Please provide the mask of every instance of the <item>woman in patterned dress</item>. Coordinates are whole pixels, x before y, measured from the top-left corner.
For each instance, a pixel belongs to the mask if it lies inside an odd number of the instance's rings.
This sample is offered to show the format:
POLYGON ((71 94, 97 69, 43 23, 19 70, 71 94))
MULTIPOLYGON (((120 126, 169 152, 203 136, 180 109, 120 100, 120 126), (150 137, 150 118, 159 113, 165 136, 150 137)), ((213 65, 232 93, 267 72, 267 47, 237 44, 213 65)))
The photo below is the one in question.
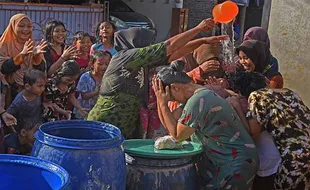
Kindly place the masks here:
MULTIPOLYGON (((246 115, 248 122, 245 122, 249 129, 251 134, 254 139, 260 135, 265 129, 272 136, 282 157, 282 162, 278 173, 276 176, 274 188, 281 190, 306 190, 310 189, 310 110, 303 102, 299 95, 291 90, 286 88, 280 89, 273 88, 267 85, 265 78, 262 74, 254 72, 243 72, 238 74, 235 84, 238 88, 241 94, 248 97, 249 106, 247 115, 246 115)), ((236 111, 240 110, 239 105, 232 100, 232 104, 236 111)), ((241 118, 246 116, 242 114, 238 116, 241 118)))
POLYGON ((137 137, 141 139, 142 135, 134 136, 134 132, 139 124, 139 112, 141 103, 145 93, 145 87, 148 82, 145 72, 145 67, 153 67, 166 64, 185 55, 205 43, 218 43, 227 37, 222 36, 207 38, 201 38, 190 42, 198 33, 210 30, 214 25, 213 19, 206 19, 194 28, 171 38, 166 41, 151 45, 155 37, 155 32, 144 28, 132 28, 125 30, 118 31, 114 36, 114 43, 118 53, 113 56, 105 74, 103 77, 99 97, 96 104, 88 115, 87 120, 95 120, 110 123, 120 128, 125 138, 132 138, 137 137))
POLYGON ((198 162, 198 168, 201 179, 201 188, 210 190, 221 189, 237 189, 250 190, 258 168, 258 155, 254 142, 232 107, 227 100, 221 98, 215 92, 211 91, 200 85, 192 83, 190 77, 185 73, 180 71, 184 69, 177 65, 172 64, 170 67, 165 67, 157 74, 157 78, 153 78, 153 87, 157 97, 157 103, 159 116, 162 123, 168 130, 171 136, 179 142, 191 137, 192 141, 202 144, 205 149, 198 162), (174 100, 185 105, 181 116, 176 114, 182 108, 179 108, 172 113, 168 107, 168 101, 174 100))

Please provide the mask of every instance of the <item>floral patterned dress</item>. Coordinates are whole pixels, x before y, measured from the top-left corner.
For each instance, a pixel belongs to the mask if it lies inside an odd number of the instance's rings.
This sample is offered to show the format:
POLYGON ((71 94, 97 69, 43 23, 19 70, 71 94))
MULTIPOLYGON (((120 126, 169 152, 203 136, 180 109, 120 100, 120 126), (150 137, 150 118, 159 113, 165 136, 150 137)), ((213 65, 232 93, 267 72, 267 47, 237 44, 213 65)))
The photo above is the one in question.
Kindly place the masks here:
POLYGON ((191 136, 192 141, 204 144, 205 150, 198 162, 198 168, 201 178, 203 189, 213 190, 218 189, 231 189, 250 190, 257 171, 259 162, 258 155, 254 142, 242 124, 237 114, 231 106, 226 100, 221 98, 214 92, 207 89, 203 89, 194 94, 187 102, 184 108, 182 115, 179 120, 179 122, 185 125, 196 129, 195 133, 191 136))
MULTIPOLYGON (((57 80, 54 76, 53 78, 49 78, 46 84, 46 88, 44 94, 44 101, 48 102, 51 101, 61 108, 65 110, 67 110, 68 96, 73 93, 75 93, 76 87, 75 82, 71 84, 65 92, 61 91, 57 86, 57 80)), ((43 117, 45 121, 49 122, 51 121, 64 120, 66 119, 64 115, 58 113, 53 111, 50 109, 44 109, 43 113, 43 117)))
POLYGON ((310 110, 296 93, 288 89, 275 90, 271 89, 261 89, 261 90, 251 93, 249 100, 249 110, 246 117, 256 119, 271 135, 274 139, 278 149, 279 149, 283 162, 281 166, 275 182, 275 189, 284 190, 288 189, 305 190, 310 189, 310 110))

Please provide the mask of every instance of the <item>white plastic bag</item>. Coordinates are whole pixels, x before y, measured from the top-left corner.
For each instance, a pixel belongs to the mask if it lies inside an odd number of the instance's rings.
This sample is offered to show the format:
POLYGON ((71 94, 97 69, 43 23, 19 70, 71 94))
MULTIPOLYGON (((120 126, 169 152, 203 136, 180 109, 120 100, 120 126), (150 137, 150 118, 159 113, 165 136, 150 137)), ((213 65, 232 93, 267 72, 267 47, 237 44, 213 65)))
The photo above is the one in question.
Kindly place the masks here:
POLYGON ((156 140, 154 146, 155 148, 160 150, 163 149, 179 149, 183 147, 182 144, 183 143, 179 143, 171 136, 163 136, 165 137, 161 137, 156 140))

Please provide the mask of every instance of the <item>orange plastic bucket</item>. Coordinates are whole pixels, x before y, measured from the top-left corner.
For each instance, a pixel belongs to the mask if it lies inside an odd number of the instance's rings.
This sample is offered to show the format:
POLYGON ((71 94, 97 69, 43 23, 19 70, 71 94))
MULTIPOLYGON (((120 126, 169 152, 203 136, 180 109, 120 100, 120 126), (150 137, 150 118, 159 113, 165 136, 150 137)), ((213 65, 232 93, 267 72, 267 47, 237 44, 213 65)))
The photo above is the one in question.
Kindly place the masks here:
POLYGON ((217 5, 214 7, 212 12, 214 19, 215 22, 223 23, 225 24, 230 22, 237 16, 239 12, 239 8, 238 8, 237 4, 231 1, 226 1, 222 3, 217 5))

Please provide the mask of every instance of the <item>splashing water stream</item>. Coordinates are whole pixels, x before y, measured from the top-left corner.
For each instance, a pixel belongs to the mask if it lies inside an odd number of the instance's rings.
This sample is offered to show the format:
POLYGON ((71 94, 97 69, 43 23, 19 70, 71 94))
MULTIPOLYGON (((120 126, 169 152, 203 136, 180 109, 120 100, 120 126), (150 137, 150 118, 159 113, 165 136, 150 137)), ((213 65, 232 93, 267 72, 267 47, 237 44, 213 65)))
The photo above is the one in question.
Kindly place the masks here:
POLYGON ((222 41, 222 52, 224 64, 227 66, 231 65, 235 62, 234 59, 234 49, 235 51, 234 42, 234 31, 233 22, 235 21, 233 21, 227 24, 221 24, 221 34, 224 35, 228 35, 229 37, 229 39, 222 41))

